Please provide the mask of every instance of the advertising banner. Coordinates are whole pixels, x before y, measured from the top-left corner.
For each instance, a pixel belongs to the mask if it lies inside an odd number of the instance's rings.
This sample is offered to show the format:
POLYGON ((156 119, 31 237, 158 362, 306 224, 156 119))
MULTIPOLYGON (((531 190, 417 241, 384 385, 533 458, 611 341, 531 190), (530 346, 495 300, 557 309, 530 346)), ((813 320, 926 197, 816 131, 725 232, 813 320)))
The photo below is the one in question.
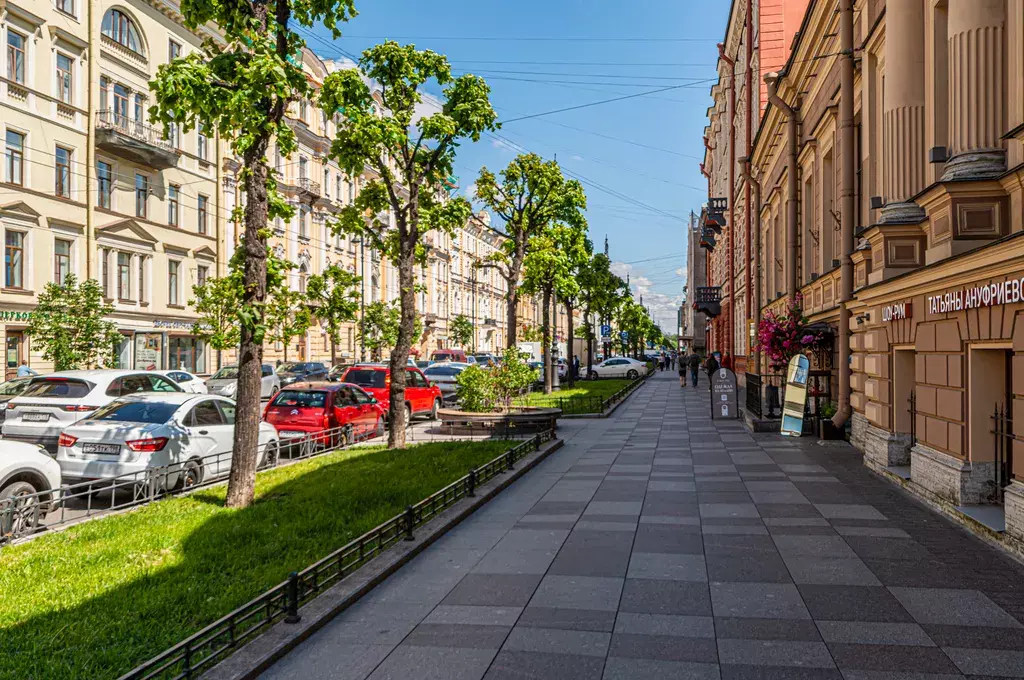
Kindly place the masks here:
POLYGON ((711 374, 711 410, 713 419, 731 419, 740 417, 737 405, 737 383, 735 374, 731 369, 721 368, 711 374))

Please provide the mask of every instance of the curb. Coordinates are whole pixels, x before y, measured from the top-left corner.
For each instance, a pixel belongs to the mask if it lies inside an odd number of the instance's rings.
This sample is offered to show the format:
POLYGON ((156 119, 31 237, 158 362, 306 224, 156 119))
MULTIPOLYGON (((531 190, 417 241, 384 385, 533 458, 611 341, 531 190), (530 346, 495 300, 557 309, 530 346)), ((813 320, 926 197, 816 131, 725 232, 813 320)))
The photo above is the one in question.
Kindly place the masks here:
POLYGON ((415 541, 399 543, 299 609, 301 620, 297 623, 279 622, 202 675, 203 680, 249 680, 257 677, 365 595, 404 565, 545 459, 564 445, 564 440, 554 439, 520 462, 514 470, 478 489, 476 498, 464 499, 419 528, 415 541))

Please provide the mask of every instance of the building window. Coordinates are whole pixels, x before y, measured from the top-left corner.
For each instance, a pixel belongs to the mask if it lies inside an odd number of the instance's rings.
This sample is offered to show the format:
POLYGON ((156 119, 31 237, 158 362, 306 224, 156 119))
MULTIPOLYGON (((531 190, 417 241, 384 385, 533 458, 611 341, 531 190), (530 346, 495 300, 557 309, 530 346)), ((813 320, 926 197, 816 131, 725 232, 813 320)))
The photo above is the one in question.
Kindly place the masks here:
POLYGON ((299 238, 308 238, 308 224, 307 226, 308 212, 302 207, 299 212, 299 238))
POLYGON ((24 245, 25 233, 8 230, 5 234, 5 286, 9 288, 24 288, 24 245))
POLYGON ((109 264, 110 254, 108 249, 101 249, 100 253, 101 261, 101 284, 103 297, 109 300, 110 282, 109 264))
POLYGON ((66 278, 70 273, 71 251, 71 242, 63 239, 56 239, 54 249, 54 282, 59 285, 63 285, 66 278))
POLYGON ((134 94, 134 120, 138 123, 143 123, 145 119, 146 99, 142 94, 134 94))
POLYGON ((102 208, 111 209, 112 172, 112 168, 110 164, 102 161, 97 161, 97 176, 98 186, 97 205, 102 208))
POLYGON ((299 101, 299 117, 302 122, 306 123, 308 114, 308 101, 304 98, 299 101))
POLYGON ((57 52, 56 59, 56 76, 57 94, 59 101, 68 104, 72 104, 73 86, 73 59, 65 55, 57 52))
POLYGON ((176 122, 171 122, 167 124, 166 131, 166 138, 171 146, 176 149, 181 148, 181 141, 180 128, 176 122))
POLYGON ((307 179, 307 159, 303 157, 300 157, 299 162, 299 179, 307 179))
POLYGON ((121 10, 112 9, 105 14, 101 28, 102 34, 138 54, 143 54, 141 38, 135 25, 121 10))
POLYGON ((57 10, 70 16, 75 17, 75 9, 73 0, 56 0, 55 5, 57 10))
POLYGON ((171 183, 168 187, 168 224, 171 226, 179 226, 179 209, 180 187, 171 183))
POLYGON ((125 86, 115 83, 113 87, 113 107, 114 117, 113 124, 119 127, 127 127, 128 123, 128 115, 130 91, 125 86))
POLYGON ((330 172, 328 168, 324 168, 323 173, 323 189, 325 197, 330 197, 330 172))
POLYGON ((26 38, 20 34, 8 29, 7 34, 7 78, 16 83, 25 84, 25 80, 26 38))
POLYGON ((140 303, 144 303, 146 300, 146 293, 145 278, 147 257, 139 257, 138 264, 138 283, 137 281, 138 298, 140 303))
POLYGON ((208 197, 201 194, 198 194, 198 206, 197 210, 198 220, 198 232, 201 234, 206 234, 207 232, 208 197))
POLYGON ((69 198, 71 193, 71 165, 72 151, 57 145, 55 153, 55 192, 56 196, 69 198))
POLYGON ((11 130, 7 130, 5 138, 6 144, 6 174, 5 178, 8 183, 23 185, 24 181, 24 157, 25 135, 11 130))
POLYGON ((335 178, 335 195, 339 202, 342 198, 342 180, 340 172, 335 178))
POLYGON ((168 60, 172 61, 181 57, 182 49, 181 44, 173 40, 169 40, 168 45, 168 60))
POLYGON ((148 198, 149 190, 148 186, 149 182, 147 176, 140 174, 136 174, 135 185, 135 213, 137 217, 146 218, 148 215, 148 198))
POLYGON ((100 100, 99 107, 101 111, 106 110, 109 105, 109 98, 110 80, 105 76, 101 76, 99 80, 100 96, 100 100))
POLYGON ((206 161, 208 154, 208 141, 205 124, 200 123, 197 132, 197 155, 200 160, 206 161))
POLYGON ((117 255, 117 289, 118 299, 123 300, 131 300, 130 284, 131 280, 131 254, 120 252, 117 255))
POLYGON ((209 267, 201 265, 197 269, 197 286, 204 286, 207 281, 209 273, 209 267))
POLYGON ((179 274, 180 262, 172 260, 168 262, 168 303, 171 305, 179 305, 179 274))

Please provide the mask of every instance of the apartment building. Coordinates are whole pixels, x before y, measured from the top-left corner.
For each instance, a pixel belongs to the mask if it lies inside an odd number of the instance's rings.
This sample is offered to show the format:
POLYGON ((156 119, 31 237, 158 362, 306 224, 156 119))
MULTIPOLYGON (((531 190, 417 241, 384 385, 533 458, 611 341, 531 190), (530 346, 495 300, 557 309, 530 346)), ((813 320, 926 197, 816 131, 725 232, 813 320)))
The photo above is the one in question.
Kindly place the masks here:
POLYGON ((812 323, 834 339, 811 359, 829 399, 842 402, 840 370, 848 363, 853 443, 873 468, 903 478, 907 487, 931 501, 994 527, 1018 546, 1024 545, 1024 458, 1019 424, 1024 418, 1024 322, 1024 2, 1020 0, 857 0, 848 14, 837 0, 810 0, 786 63, 766 82, 768 102, 757 128, 751 151, 755 198, 753 260, 764 310, 778 310, 799 293, 812 323), (852 265, 848 328, 839 323, 844 261, 852 265), (853 47, 853 79, 842 79, 843 54, 853 47), (851 17, 852 45, 843 44, 843 17, 851 17), (854 247, 843 246, 843 224, 851 226, 854 247), (852 104, 851 125, 844 126, 844 106, 852 104), (850 361, 842 361, 847 337, 850 361))
POLYGON ((0 332, 4 337, 8 375, 25 359, 38 370, 48 369, 23 332, 39 294, 48 282, 60 282, 69 274, 99 280, 123 338, 118 349, 119 366, 146 368, 181 366, 202 373, 210 371, 210 357, 202 341, 191 336, 192 317, 186 308, 191 286, 216 273, 222 196, 220 190, 219 139, 198 129, 186 134, 172 128, 167 136, 148 121, 149 83, 161 63, 199 47, 203 39, 217 37, 211 32, 185 30, 173 4, 162 2, 120 4, 104 0, 88 5, 80 0, 56 0, 45 2, 7 2, 0 12, 0 75, 0 130, 4 143, 4 166, 0 178, 0 218, 5 244, 4 280, 0 292, 0 332))

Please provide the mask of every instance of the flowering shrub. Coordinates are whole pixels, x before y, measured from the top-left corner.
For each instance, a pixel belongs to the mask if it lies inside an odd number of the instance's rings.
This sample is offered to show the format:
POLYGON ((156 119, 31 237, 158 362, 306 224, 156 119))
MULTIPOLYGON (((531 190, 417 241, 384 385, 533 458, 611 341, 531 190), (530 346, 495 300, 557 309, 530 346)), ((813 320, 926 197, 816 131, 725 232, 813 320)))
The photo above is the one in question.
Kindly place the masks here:
POLYGON ((757 339, 758 349, 764 353, 772 370, 781 371, 785 369, 792 357, 815 348, 823 339, 821 335, 807 330, 808 321, 802 310, 802 297, 798 295, 795 302, 791 303, 785 313, 777 314, 770 312, 766 313, 758 326, 757 339))

